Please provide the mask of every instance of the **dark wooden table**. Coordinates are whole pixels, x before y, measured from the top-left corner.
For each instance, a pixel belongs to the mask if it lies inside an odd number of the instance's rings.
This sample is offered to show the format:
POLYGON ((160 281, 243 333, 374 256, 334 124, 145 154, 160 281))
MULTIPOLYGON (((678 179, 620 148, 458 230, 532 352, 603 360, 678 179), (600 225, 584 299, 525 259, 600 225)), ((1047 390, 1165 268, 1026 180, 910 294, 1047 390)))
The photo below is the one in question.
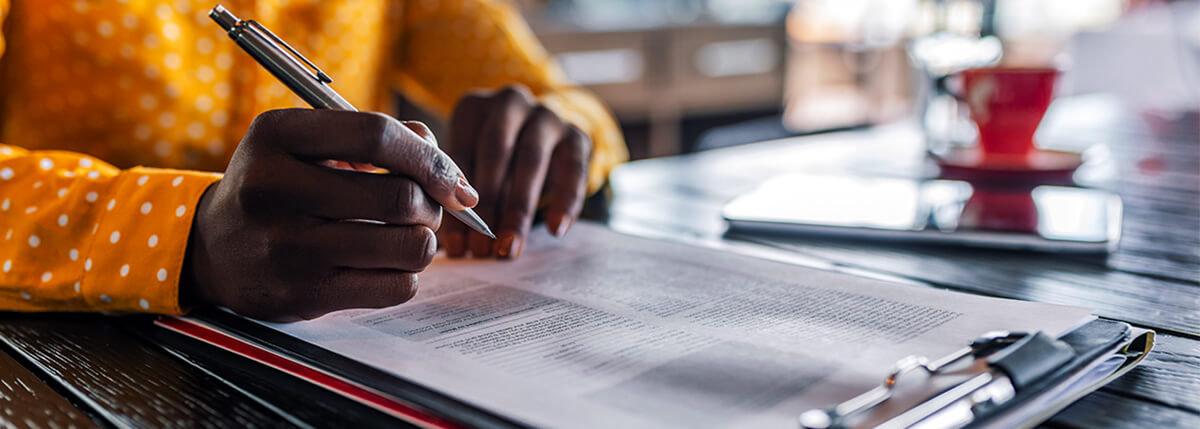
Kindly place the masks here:
POLYGON ((1161 335, 1154 352, 1134 371, 1055 416, 1045 425, 1068 427, 1200 427, 1200 120, 1196 113, 1135 113, 1109 97, 1089 96, 1057 101, 1040 131, 1040 144, 1049 148, 1080 151, 1088 148, 1089 162, 1075 176, 1077 183, 1118 192, 1125 204, 1123 238, 1118 250, 1107 258, 829 240, 768 237, 731 233, 720 217, 721 205, 769 178, 784 173, 849 173, 899 177, 933 177, 938 169, 925 157, 923 139, 914 125, 898 124, 864 130, 773 141, 673 158, 634 162, 614 173, 611 226, 620 231, 676 239, 683 237, 702 242, 748 243, 786 250, 808 264, 874 275, 880 274, 929 286, 992 296, 1096 308, 1099 316, 1154 329, 1161 335))
MULTIPOLYGON (((898 176, 926 176, 934 173, 923 156, 921 138, 911 126, 897 125, 749 145, 687 156, 635 162, 615 173, 609 222, 616 230, 677 240, 718 243, 726 247, 782 255, 801 263, 973 293, 1093 307, 1100 316, 1151 328, 1161 333, 1156 349, 1139 368, 1096 393, 1089 395, 1045 424, 1050 427, 1200 427, 1200 121, 1196 114, 1150 115, 1127 111, 1109 100, 1094 97, 1059 103, 1044 129, 1042 142, 1057 148, 1078 149, 1099 144, 1088 167, 1078 175, 1081 183, 1119 192, 1126 204, 1123 241, 1116 254, 1103 258, 805 239, 801 240, 730 235, 718 212, 723 203, 774 175, 787 172, 851 172, 898 176)), ((395 420, 327 393, 195 349, 165 344, 146 316, 119 317, 84 314, 0 314, 0 426, 31 427, 328 427, 399 426, 395 420)))

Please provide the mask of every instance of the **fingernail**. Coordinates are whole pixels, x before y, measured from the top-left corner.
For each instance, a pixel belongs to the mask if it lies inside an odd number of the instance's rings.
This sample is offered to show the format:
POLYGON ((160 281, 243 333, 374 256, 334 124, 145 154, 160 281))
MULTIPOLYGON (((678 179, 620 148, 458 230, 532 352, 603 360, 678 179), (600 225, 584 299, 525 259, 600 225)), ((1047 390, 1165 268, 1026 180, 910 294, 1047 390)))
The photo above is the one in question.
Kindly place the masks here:
POLYGON ((522 254, 523 248, 524 240, 517 236, 514 241, 510 250, 509 259, 516 259, 522 254))
POLYGON ((419 136, 431 142, 435 146, 437 146, 437 140, 436 138, 428 126, 424 123, 420 121, 402 121, 400 122, 419 136))
POLYGON ((573 223, 573 218, 570 216, 562 216, 554 232, 555 236, 560 238, 565 236, 569 230, 573 223))
POLYGON ((498 239, 495 246, 497 256, 503 257, 507 257, 515 240, 514 234, 504 233, 498 239))
POLYGON ((468 182, 466 178, 460 176, 456 186, 456 198, 460 204, 466 207, 473 207, 478 203, 479 199, 478 193, 468 182))
POLYGON ((497 242, 496 251, 497 256, 504 258, 513 259, 519 256, 521 249, 521 240, 514 234, 505 232, 497 242))

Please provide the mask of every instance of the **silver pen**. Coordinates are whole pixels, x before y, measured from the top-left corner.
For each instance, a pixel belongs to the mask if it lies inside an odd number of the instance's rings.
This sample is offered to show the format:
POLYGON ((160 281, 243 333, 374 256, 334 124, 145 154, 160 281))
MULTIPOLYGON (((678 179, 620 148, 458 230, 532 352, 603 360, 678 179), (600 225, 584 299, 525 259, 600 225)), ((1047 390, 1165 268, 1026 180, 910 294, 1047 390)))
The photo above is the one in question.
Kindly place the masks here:
MULTIPOLYGON (((253 20, 247 21, 240 20, 221 5, 217 5, 210 11, 209 16, 228 33, 230 37, 253 58, 291 90, 314 108, 356 111, 358 110, 327 85, 333 80, 302 55, 263 26, 253 20)), ((445 210, 451 215, 460 220, 470 228, 494 239, 494 235, 484 221, 471 208, 461 210, 445 210)))

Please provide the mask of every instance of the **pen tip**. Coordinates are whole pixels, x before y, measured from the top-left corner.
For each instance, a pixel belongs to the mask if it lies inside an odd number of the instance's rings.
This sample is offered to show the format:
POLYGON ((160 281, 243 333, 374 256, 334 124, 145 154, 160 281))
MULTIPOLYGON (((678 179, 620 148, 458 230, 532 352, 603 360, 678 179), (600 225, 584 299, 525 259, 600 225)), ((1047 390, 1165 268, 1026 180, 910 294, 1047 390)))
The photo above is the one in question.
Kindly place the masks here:
POLYGON ((479 222, 478 226, 475 230, 485 235, 494 240, 496 239, 496 236, 486 224, 482 222, 479 222))

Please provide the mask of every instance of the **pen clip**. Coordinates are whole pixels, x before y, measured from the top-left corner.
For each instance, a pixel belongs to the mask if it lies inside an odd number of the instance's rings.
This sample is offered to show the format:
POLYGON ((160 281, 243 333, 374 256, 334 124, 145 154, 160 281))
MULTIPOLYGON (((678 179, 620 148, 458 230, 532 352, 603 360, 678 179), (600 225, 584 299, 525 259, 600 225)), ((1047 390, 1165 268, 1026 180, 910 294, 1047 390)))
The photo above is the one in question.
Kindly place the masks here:
POLYGON ((332 79, 300 53, 265 27, 256 21, 250 20, 245 24, 252 26, 263 33, 275 43, 283 48, 296 58, 297 58, 315 73, 314 77, 320 82, 327 84, 332 82, 332 79))

